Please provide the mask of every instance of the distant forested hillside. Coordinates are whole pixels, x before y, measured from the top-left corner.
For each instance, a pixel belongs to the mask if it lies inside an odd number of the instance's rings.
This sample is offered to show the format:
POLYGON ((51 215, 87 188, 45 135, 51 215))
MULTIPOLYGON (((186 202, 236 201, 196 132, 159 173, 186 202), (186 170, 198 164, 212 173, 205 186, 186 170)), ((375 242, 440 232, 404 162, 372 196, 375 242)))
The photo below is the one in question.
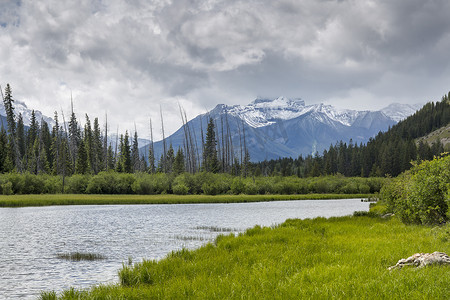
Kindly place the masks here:
POLYGON ((450 94, 443 96, 441 101, 428 103, 413 115, 395 125, 386 132, 380 132, 375 138, 371 138, 367 144, 354 144, 351 140, 347 143, 343 141, 331 146, 321 154, 318 153, 314 156, 300 157, 296 159, 286 158, 261 162, 253 165, 253 169, 256 174, 278 174, 286 176, 295 175, 302 177, 326 175, 339 173, 348 176, 383 176, 388 174, 394 177, 411 167, 411 161, 418 161, 431 159, 445 150, 439 138, 433 143, 419 142, 417 146, 415 140, 449 124, 450 120, 450 94))

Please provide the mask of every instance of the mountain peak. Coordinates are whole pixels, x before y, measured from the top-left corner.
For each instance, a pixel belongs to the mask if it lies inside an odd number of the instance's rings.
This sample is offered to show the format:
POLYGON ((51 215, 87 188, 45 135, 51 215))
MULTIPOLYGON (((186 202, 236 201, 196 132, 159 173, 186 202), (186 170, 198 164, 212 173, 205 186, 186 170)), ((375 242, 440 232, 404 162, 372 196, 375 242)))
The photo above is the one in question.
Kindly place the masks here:
POLYGON ((260 97, 256 98, 253 102, 250 103, 251 106, 262 107, 282 108, 285 107, 298 107, 305 106, 305 102, 300 98, 289 98, 282 96, 275 98, 264 98, 260 97))
POLYGON ((392 119, 397 122, 407 118, 408 116, 412 115, 424 105, 422 104, 413 104, 415 105, 397 103, 393 103, 382 109, 381 110, 384 114, 392 119))

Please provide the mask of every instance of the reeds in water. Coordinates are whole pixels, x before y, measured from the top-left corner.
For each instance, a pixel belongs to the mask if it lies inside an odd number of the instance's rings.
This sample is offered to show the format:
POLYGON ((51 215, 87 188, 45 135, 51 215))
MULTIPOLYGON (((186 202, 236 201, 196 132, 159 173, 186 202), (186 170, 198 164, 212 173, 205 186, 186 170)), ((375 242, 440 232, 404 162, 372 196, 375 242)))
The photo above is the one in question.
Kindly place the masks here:
POLYGON ((70 252, 72 253, 67 253, 57 254, 57 258, 73 261, 87 261, 102 260, 107 258, 103 255, 95 253, 79 252, 70 252))

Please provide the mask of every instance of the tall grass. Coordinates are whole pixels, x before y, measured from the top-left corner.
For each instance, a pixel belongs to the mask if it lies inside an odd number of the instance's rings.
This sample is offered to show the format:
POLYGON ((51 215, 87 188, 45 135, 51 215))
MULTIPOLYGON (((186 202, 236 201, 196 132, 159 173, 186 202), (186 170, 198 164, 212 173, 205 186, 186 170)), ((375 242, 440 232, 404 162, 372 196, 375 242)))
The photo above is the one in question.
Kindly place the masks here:
POLYGON ((209 195, 96 195, 74 194, 48 194, 44 195, 0 195, 0 207, 15 207, 38 206, 69 205, 98 205, 151 204, 177 204, 200 203, 228 203, 251 202, 276 201, 289 200, 303 200, 338 199, 361 198, 366 198, 370 195, 364 194, 352 194, 348 195, 342 194, 317 194, 295 195, 219 195, 215 196, 209 195))
MULTIPOLYGON (((448 266, 427 267, 422 269, 406 268, 401 270, 387 271, 388 267, 416 252, 450 251, 448 240, 449 226, 433 228, 413 225, 405 225, 395 219, 388 220, 366 217, 341 217, 328 219, 289 220, 274 228, 255 227, 236 237, 232 234, 219 236, 216 241, 193 251, 183 250, 170 253, 165 259, 158 261, 144 261, 131 266, 125 266, 119 271, 120 284, 94 287, 87 291, 70 290, 60 295, 58 299, 180 299, 184 298, 201 299, 346 299, 447 299, 450 294, 450 270, 448 266)), ((51 299, 50 294, 43 294, 42 299, 51 299)))

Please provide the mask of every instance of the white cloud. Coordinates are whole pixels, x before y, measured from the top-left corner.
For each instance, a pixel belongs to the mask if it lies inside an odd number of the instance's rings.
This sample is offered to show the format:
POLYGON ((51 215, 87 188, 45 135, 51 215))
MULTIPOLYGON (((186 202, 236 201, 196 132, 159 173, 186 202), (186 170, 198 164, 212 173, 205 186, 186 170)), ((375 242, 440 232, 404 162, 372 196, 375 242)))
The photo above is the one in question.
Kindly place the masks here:
POLYGON ((0 84, 11 83, 15 97, 51 116, 55 110, 69 110, 71 91, 79 118, 84 120, 84 114, 102 119, 108 113, 111 128, 134 130, 134 122, 142 136, 148 134, 148 118, 159 120, 159 106, 164 110, 167 132, 174 132, 181 124, 177 102, 181 102, 191 118, 220 103, 245 105, 258 95, 273 96, 283 95, 301 97, 310 103, 326 101, 356 109, 364 98, 364 108, 379 108, 380 103, 397 101, 413 103, 437 99, 447 91, 450 74, 447 49, 450 44, 450 3, 444 0, 428 1, 376 1, 344 0, 340 1, 294 0, 271 1, 255 0, 197 0, 157 1, 85 0, 72 2, 53 0, 0 1, 0 84))

